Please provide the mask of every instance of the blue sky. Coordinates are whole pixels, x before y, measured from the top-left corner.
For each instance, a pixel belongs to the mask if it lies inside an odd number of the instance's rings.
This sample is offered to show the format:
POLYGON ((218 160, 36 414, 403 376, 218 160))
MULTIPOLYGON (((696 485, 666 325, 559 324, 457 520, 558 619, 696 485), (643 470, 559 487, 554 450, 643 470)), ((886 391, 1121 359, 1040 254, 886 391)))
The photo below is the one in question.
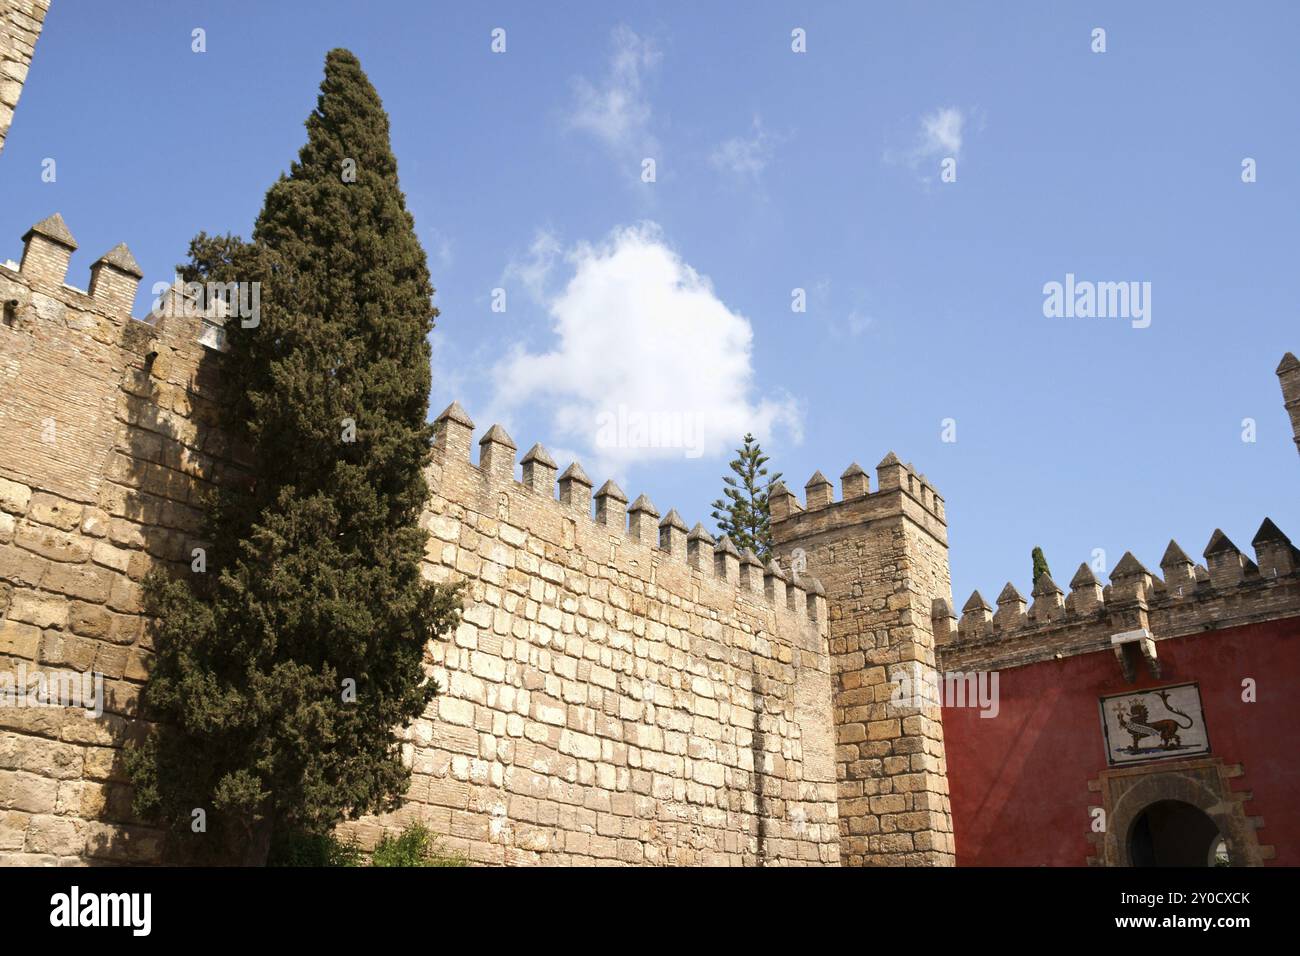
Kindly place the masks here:
POLYGON ((500 419, 523 450, 540 439, 565 466, 575 453, 598 484, 605 476, 705 524, 732 446, 752 427, 797 493, 816 468, 835 479, 855 459, 870 471, 890 448, 928 476, 946 498, 957 606, 978 586, 990 602, 1009 578, 1028 595, 1032 547, 1042 545, 1060 585, 1100 547, 1112 568, 1127 549, 1154 570, 1171 536, 1196 557, 1219 526, 1243 549, 1266 514, 1300 541, 1299 467, 1273 371, 1285 351, 1300 349, 1295 302, 1300 11, 1292 4, 1226 5, 1147 4, 571 3, 138 2, 127 6, 55 0, 0 166, 0 257, 18 259, 23 230, 58 209, 81 244, 68 281, 84 287, 92 260, 126 240, 147 273, 135 314, 148 310, 147 286, 167 279, 195 231, 248 233, 267 188, 301 147, 327 49, 345 45, 358 55, 389 110, 401 179, 438 288, 433 411, 458 397, 482 429, 500 419), (1084 281, 1150 283, 1149 327, 1122 318, 1045 318, 1043 286, 1071 274, 1084 281), (689 448, 618 447, 599 426, 620 409, 682 424, 689 448), (940 161, 956 159, 956 182, 940 181, 940 161), (1106 29, 1106 52, 1091 52, 1093 28, 1106 29), (1241 182, 1244 158, 1257 161, 1257 182, 1241 182), (41 182, 43 159, 56 159, 57 181, 41 182), (193 29, 206 30, 206 53, 191 52, 193 29), (806 30, 806 53, 792 52, 792 29, 806 30), (505 29, 505 53, 491 52, 493 28, 505 29), (792 311, 792 289, 806 290, 807 311, 792 311), (643 159, 655 159, 655 182, 642 182, 643 159), (1242 441, 1245 418, 1256 421, 1257 441, 1242 441), (506 311, 493 311, 493 289, 505 289, 506 311), (956 441, 943 441, 944 419, 955 420, 956 441))

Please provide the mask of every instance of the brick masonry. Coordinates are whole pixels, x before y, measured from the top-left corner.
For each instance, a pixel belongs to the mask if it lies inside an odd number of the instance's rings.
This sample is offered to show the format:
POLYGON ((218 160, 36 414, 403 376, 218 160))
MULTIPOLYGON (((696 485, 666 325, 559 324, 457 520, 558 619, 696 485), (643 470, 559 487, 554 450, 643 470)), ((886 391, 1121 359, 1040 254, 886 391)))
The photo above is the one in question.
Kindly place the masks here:
POLYGON ((0 151, 2 151, 27 75, 44 19, 50 5, 50 0, 0 0, 0 151))
POLYGON ((954 851, 941 716, 939 704, 897 699, 899 680, 914 668, 935 666, 929 609, 934 600, 951 596, 944 502, 925 477, 890 453, 877 468, 879 491, 870 492, 868 475, 855 463, 842 476, 842 501, 833 501, 833 485, 818 471, 806 485, 806 508, 783 486, 772 492, 773 530, 779 556, 794 567, 804 567, 822 583, 830 610, 829 635, 833 674, 833 721, 835 726, 841 861, 847 865, 953 865, 954 851))
POLYGON ((29 863, 104 859, 143 863, 158 858, 159 836, 131 817, 119 749, 130 735, 153 647, 141 613, 140 581, 156 562, 187 563, 200 521, 199 497, 207 483, 240 471, 213 422, 214 360, 195 340, 194 319, 165 319, 154 325, 132 319, 129 309, 140 271, 124 248, 94 263, 87 293, 64 282, 75 241, 57 214, 28 231, 21 268, 0 264, 0 561, 0 672, 92 672, 104 676, 105 715, 94 720, 73 709, 0 707, 0 862, 29 863))
POLYGON ((939 647, 939 666, 946 671, 975 672, 1021 666, 1043 660, 1110 650, 1127 674, 1141 668, 1159 670, 1158 643, 1169 638, 1300 616, 1300 554, 1285 534, 1266 518, 1251 543, 1257 559, 1249 559, 1221 531, 1215 530, 1204 552, 1205 564, 1197 564, 1172 540, 1161 562, 1162 578, 1143 566, 1127 552, 1109 575, 1110 584, 1103 587, 1090 565, 1082 564, 1072 579, 1068 596, 1046 575, 1040 578, 1031 605, 1010 582, 1000 593, 995 614, 977 589, 966 603, 959 621, 948 604, 936 601, 931 613, 939 647), (1125 634, 1140 638, 1116 645, 1112 638, 1125 634))
POLYGON ((591 484, 576 466, 560 481, 561 499, 555 498, 556 467, 540 445, 525 455, 523 482, 514 479, 515 446, 496 425, 481 439, 478 466, 469 461, 473 425, 457 405, 439 418, 439 437, 429 477, 433 498, 424 520, 429 532, 427 575, 438 581, 468 581, 467 610, 452 639, 431 646, 433 675, 445 692, 405 736, 414 777, 406 806, 395 815, 344 827, 370 844, 386 826, 417 818, 445 835, 441 845, 484 863, 827 864, 838 862, 829 665, 824 632, 825 602, 801 582, 745 562, 724 544, 716 547, 697 528, 692 541, 675 511, 662 518, 644 496, 629 506, 615 485, 603 486, 592 518, 591 484))
MULTIPOLYGON (((465 614, 459 629, 429 647, 429 668, 444 692, 403 735, 414 782, 401 811, 343 827, 369 845, 388 827, 419 818, 443 836, 443 848, 485 863, 952 865, 954 853, 941 709, 896 693, 913 668, 984 669, 1097 650, 1119 631, 1147 628, 1159 638, 1300 613, 1300 554, 1270 521, 1254 537, 1254 562, 1217 532, 1198 566, 1172 543, 1158 578, 1126 554, 1105 588, 1082 567, 1067 598, 1050 580, 1040 580, 1032 606, 1008 585, 995 613, 976 593, 958 623, 951 607, 944 500, 924 477, 891 454, 877 467, 878 491, 857 465, 844 472, 840 501, 820 472, 806 486, 806 506, 782 486, 772 494, 777 560, 765 567, 640 496, 633 502, 611 481, 597 491, 577 463, 562 472, 539 444, 522 456, 499 425, 485 430, 472 463, 474 425, 457 404, 441 415, 431 464, 425 572, 432 580, 466 582, 465 614)), ((206 486, 244 476, 239 454, 215 426, 221 354, 198 341, 208 322, 182 312, 179 292, 164 294, 157 320, 130 317, 140 270, 123 245, 94 261, 85 292, 66 281, 76 241, 57 213, 27 231, 21 263, 0 266, 0 673, 59 670, 103 675, 106 714, 95 720, 68 709, 0 707, 0 863, 157 862, 162 836, 132 817, 120 749, 139 729, 135 713, 153 649, 141 608, 140 580, 156 564, 188 568, 206 486)), ((1137 641, 1119 654, 1127 666, 1149 666, 1149 644, 1137 641)))
MULTIPOLYGON (((877 467, 878 491, 856 464, 843 473, 841 501, 819 471, 807 485, 805 506, 783 487, 772 494, 778 561, 766 567, 640 497, 633 503, 610 481, 597 491, 576 463, 561 475, 540 444, 516 461, 516 445, 497 425, 487 430, 471 463, 473 423, 455 404, 443 414, 429 475, 427 576, 466 584, 467 603, 460 628, 429 648, 429 668, 444 692, 403 735, 414 781, 401 811, 343 827, 369 845, 388 827, 418 818, 443 835, 443 848, 485 863, 952 865, 954 853, 941 709, 897 694, 916 667, 965 670, 1005 667, 1109 647, 1114 632, 1145 629, 1154 636, 1116 650, 1123 667, 1154 666, 1159 638, 1300 614, 1300 553, 1267 521, 1255 538, 1256 563, 1216 532, 1201 567, 1171 543, 1159 578, 1126 555, 1105 587, 1083 566, 1068 597, 1049 579, 1035 588, 1032 606, 1009 584, 993 609, 976 591, 958 620, 952 609, 944 502, 924 476, 891 454, 877 467)), ((102 674, 106 713, 95 720, 69 709, 0 707, 0 863, 158 862, 162 836, 132 817, 120 750, 140 729, 135 715, 153 650, 140 601, 140 580, 158 563, 186 567, 197 536, 203 490, 244 473, 237 451, 214 426, 220 354, 199 343, 199 319, 180 314, 178 293, 165 294, 158 321, 131 318, 141 271, 123 245, 93 263, 86 292, 65 282, 76 242, 57 213, 27 232, 21 264, 0 265, 0 674, 24 668, 102 674)), ((0 149, 20 94, 49 0, 0 0, 0 149)), ((1289 353, 1276 371, 1300 446, 1300 363, 1289 353)))
MULTIPOLYGON (((561 476, 543 447, 528 452, 516 481, 516 448, 499 426, 484 434, 477 466, 469 461, 473 425, 455 405, 441 419, 431 468, 426 575, 468 584, 463 624, 429 649, 429 668, 445 692, 405 734, 405 755, 415 773, 406 805, 394 818, 362 820, 346 828, 370 844, 386 826, 417 817, 443 835, 443 848, 491 863, 834 864, 839 855, 826 603, 816 583, 758 563, 641 498, 632 503, 610 482, 596 494, 578 465, 561 476)), ((132 818, 119 749, 139 729, 134 716, 153 650, 140 605, 140 579, 160 561, 184 569, 198 540, 200 497, 208 484, 241 477, 238 457, 213 423, 221 354, 199 343, 200 319, 182 314, 178 292, 164 295, 161 320, 138 321, 129 314, 140 272, 124 246, 96 260, 86 292, 64 282, 77 243, 57 214, 28 230, 21 266, 0 265, 0 566, 0 672, 69 670, 104 674, 107 713, 97 720, 68 709, 0 707, 0 861, 14 863, 159 860, 161 835, 132 818)))
POLYGON ((1282 388, 1285 407, 1288 413, 1298 451, 1300 451, 1300 362, 1293 353, 1287 352, 1276 370, 1282 388))

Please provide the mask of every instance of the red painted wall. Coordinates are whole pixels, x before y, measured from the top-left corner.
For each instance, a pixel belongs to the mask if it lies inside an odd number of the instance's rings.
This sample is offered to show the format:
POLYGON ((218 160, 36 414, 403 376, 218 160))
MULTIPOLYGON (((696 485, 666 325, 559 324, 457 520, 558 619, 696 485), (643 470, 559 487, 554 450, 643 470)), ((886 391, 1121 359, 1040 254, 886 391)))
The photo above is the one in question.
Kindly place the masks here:
POLYGON ((996 718, 980 718, 978 708, 944 708, 943 716, 957 863, 966 866, 1084 865, 1091 851, 1089 805, 1099 805, 1099 796, 1086 788, 1107 765, 1097 698, 1104 695, 1191 681, 1199 682, 1212 756, 1244 766, 1244 776, 1229 781, 1233 789, 1254 791, 1245 813, 1265 818, 1258 842, 1276 847, 1275 865, 1300 865, 1300 617, 1158 641, 1162 677, 1155 681, 1144 671, 1135 684, 1127 684, 1110 650, 999 671, 1000 710, 996 718), (1256 680, 1257 703, 1242 703, 1242 679, 1256 680))

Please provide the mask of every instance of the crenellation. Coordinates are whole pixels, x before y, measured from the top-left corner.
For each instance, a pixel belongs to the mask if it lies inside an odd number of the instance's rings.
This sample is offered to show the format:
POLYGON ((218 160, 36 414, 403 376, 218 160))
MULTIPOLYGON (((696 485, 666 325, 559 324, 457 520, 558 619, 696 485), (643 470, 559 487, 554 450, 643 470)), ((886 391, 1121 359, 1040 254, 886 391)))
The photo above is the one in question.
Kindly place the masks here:
POLYGON ((628 509, 628 537, 632 540, 648 546, 657 546, 659 538, 658 529, 660 514, 647 496, 642 493, 628 509))
POLYGON ((515 458, 517 447, 513 440, 500 424, 493 424, 479 441, 480 452, 479 467, 486 477, 513 480, 515 470, 515 458))
POLYGON ((551 499, 555 494, 557 465, 545 448, 539 443, 535 443, 521 460, 522 470, 522 483, 535 492, 551 499))
POLYGON ((739 552, 729 536, 723 535, 714 546, 714 576, 718 579, 733 587, 740 587, 740 556, 739 552))
POLYGON ((687 546, 688 530, 684 521, 675 509, 670 509, 659 523, 659 546, 661 550, 667 553, 675 560, 687 563, 688 559, 688 550, 687 546))
POLYGON ((937 597, 932 601, 931 612, 932 629, 935 636, 936 647, 950 643, 959 637, 959 625, 950 600, 945 597, 937 597))
POLYGON ((1015 613, 1018 594, 1010 583, 999 598, 999 611, 990 627, 988 607, 976 590, 966 605, 959 627, 959 639, 943 647, 942 666, 956 670, 1008 667, 1107 648, 1112 634, 1146 629, 1157 642, 1167 638, 1300 614, 1300 554, 1271 520, 1265 518, 1252 543, 1259 557, 1258 566, 1238 550, 1221 530, 1215 531, 1205 552, 1211 569, 1195 564, 1172 540, 1161 561, 1166 580, 1151 574, 1132 553, 1126 552, 1110 575, 1112 583, 1103 589, 1089 565, 1082 563, 1071 582, 1071 594, 1058 604, 1059 590, 1045 574, 1034 589, 1035 603, 1024 620, 1015 613))
POLYGON ((1290 540, 1269 518, 1265 518, 1252 540, 1252 546, 1256 552, 1259 571, 1260 575, 1266 578, 1274 578, 1291 574, 1300 566, 1300 553, 1292 544, 1290 540))
POLYGON ((763 576, 764 572, 762 563, 752 549, 747 547, 741 554, 741 568, 740 572, 742 589, 762 595, 765 591, 763 576))
POLYGON ((596 493, 596 524, 625 535, 627 524, 627 506, 628 500, 625 494, 613 480, 609 478, 596 493))
MULTIPOLYGON (((1256 563, 1216 529, 1200 566, 1171 541, 1156 576, 1126 552, 1104 588, 1088 564, 1081 565, 1066 596, 1047 573, 1033 582, 1031 605, 1009 581, 992 609, 976 590, 957 619, 952 607, 945 501, 925 475, 890 451, 877 467, 876 485, 855 461, 840 476, 840 501, 820 469, 808 480, 803 503, 779 480, 769 489, 774 546, 768 562, 670 511, 663 518, 645 493, 631 503, 611 478, 598 491, 576 461, 561 474, 544 445, 534 443, 515 470, 516 445, 500 424, 489 427, 472 462, 475 424, 456 401, 437 417, 429 464, 424 577, 463 585, 464 613, 453 633, 427 646, 427 669, 442 689, 428 711, 400 732, 412 779, 402 808, 341 827, 371 847, 387 827, 417 819, 435 828, 447 850, 487 864, 953 865, 954 852, 942 710, 904 687, 922 670, 996 668, 1110 648, 1115 633, 1142 629, 1146 662, 1164 639, 1300 615, 1300 552, 1267 517, 1252 541, 1256 563)), ((163 836, 134 817, 119 748, 132 732, 154 649, 141 583, 155 569, 184 570, 203 530, 203 498, 215 488, 251 482, 247 452, 218 429, 223 309, 215 302, 197 320, 182 283, 167 291, 147 321, 131 318, 143 272, 124 243, 93 262, 86 292, 66 284, 76 241, 58 212, 28 229, 20 263, 0 265, 0 434, 0 656, 5 662, 95 670, 105 677, 107 717, 100 723, 0 709, 0 808, 2 862, 163 862, 163 836)), ((0 148, 27 72, 49 0, 24 0, 0 15, 0 148)), ((1288 352, 1277 370, 1296 440, 1300 446, 1300 363, 1288 352)))
POLYGON ((453 401, 435 420, 435 448, 441 450, 445 458, 458 458, 468 461, 470 456, 472 435, 475 427, 473 422, 459 402, 453 401))
POLYGON ((924 474, 919 474, 918 479, 920 497, 924 506, 927 510, 934 511, 935 507, 934 491, 928 480, 924 474))
POLYGON ((885 457, 877 466, 877 487, 881 492, 905 489, 908 474, 906 468, 893 451, 889 451, 885 457))
POLYGON ((962 614, 959 624, 959 638, 965 641, 977 640, 993 633, 993 609, 982 596, 979 591, 975 590, 962 608, 962 614))
POLYGON ((577 462, 573 462, 566 469, 559 479, 560 496, 559 501, 569 509, 590 518, 592 513, 592 493, 593 483, 577 462))
POLYGON ((1030 619, 1036 622, 1046 622, 1056 620, 1064 616, 1066 612, 1064 593, 1047 572, 1043 572, 1034 584, 1031 594, 1034 600, 1029 612, 1030 619))
POLYGON ((778 608, 787 607, 787 587, 788 577, 775 559, 770 559, 764 569, 763 576, 763 586, 765 595, 772 606, 778 608))
POLYGON ((772 519, 777 520, 803 510, 796 497, 785 485, 783 481, 775 481, 769 491, 769 508, 772 519))
POLYGON ((1161 559, 1160 564, 1166 589, 1172 591, 1176 597, 1181 598, 1185 596, 1190 597, 1196 586, 1196 575, 1195 564, 1172 538, 1161 559))
POLYGON ((1154 576, 1141 564, 1131 552, 1126 552, 1110 574, 1111 586, 1111 593, 1106 597, 1106 601, 1145 601, 1152 593, 1154 576))
POLYGON ((707 576, 712 576, 714 565, 713 554, 716 541, 703 527, 701 523, 697 523, 687 537, 687 565, 707 576))
POLYGON ((800 578, 798 574, 792 574, 787 582, 786 593, 787 607, 790 612, 799 616, 807 616, 809 604, 807 586, 804 580, 800 578))
POLYGON ((1000 593, 997 599, 997 610, 993 616, 994 629, 1002 635, 1019 630, 1027 621, 1026 607, 1028 603, 1012 583, 1008 582, 1000 593))
POLYGON ((56 212, 34 225, 22 236, 24 247, 19 269, 25 281, 57 288, 65 283, 72 255, 78 246, 60 213, 56 212))
POLYGON ((809 621, 819 624, 824 624, 827 620, 828 610, 826 592, 824 587, 818 578, 813 577, 808 579, 808 588, 806 595, 809 621))
POLYGON ((98 259, 90 268, 91 277, 88 292, 91 298, 101 302, 106 311, 130 318, 140 281, 143 277, 143 272, 125 243, 120 243, 98 259))
POLYGON ((870 494, 870 478, 858 463, 854 462, 841 475, 842 499, 846 501, 870 494))
POLYGON ((1071 591, 1067 599, 1067 609, 1077 615, 1088 615, 1100 609, 1104 602, 1104 591, 1091 567, 1085 561, 1079 567, 1070 582, 1071 591))
POLYGON ((1215 529, 1202 555, 1206 558, 1211 585, 1216 588, 1231 588, 1242 582, 1247 575, 1248 560, 1220 529, 1215 529))
MULTIPOLYGON (((626 495, 612 478, 595 493, 596 513, 592 525, 623 533, 623 543, 646 548, 645 567, 656 566, 661 574, 677 575, 676 568, 727 581, 739 592, 756 594, 768 605, 764 566, 753 554, 742 554, 727 537, 716 541, 698 523, 690 533, 674 508, 664 520, 647 495, 641 495, 629 506, 626 495)), ((578 463, 572 463, 559 478, 559 499, 550 491, 554 463, 544 446, 536 443, 522 461, 525 479, 518 483, 506 470, 505 461, 513 459, 514 442, 501 426, 493 425, 480 441, 480 464, 475 470, 487 479, 486 488, 509 499, 511 487, 528 489, 557 504, 559 513, 583 513, 591 520, 591 481, 578 463)), ((474 425, 462 406, 454 401, 436 420, 435 454, 445 467, 447 461, 466 458, 458 452, 468 450, 474 425), (453 459, 449 449, 459 448, 453 459)), ((811 604, 799 615, 803 621, 816 627, 815 606, 811 604)), ((787 601, 773 605, 785 613, 787 601)))
POLYGON ((833 485, 818 469, 805 485, 805 495, 807 503, 807 510, 811 511, 829 506, 833 503, 833 485))

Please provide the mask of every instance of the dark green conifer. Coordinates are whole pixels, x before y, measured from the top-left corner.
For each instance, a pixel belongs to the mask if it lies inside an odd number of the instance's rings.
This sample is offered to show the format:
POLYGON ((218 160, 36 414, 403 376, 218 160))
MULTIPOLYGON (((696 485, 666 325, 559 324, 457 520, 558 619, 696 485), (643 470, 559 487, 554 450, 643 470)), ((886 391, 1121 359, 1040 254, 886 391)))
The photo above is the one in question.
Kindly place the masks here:
POLYGON ((1043 574, 1050 574, 1050 570, 1041 547, 1035 547, 1031 555, 1033 564, 1032 573, 1032 584, 1036 586, 1039 578, 1043 574))
POLYGON ((184 271, 186 279, 261 283, 259 316, 227 320, 228 354, 223 361, 222 426, 251 462, 251 478, 214 496, 207 510, 208 571, 148 582, 158 655, 145 696, 146 712, 160 727, 129 758, 138 811, 189 837, 196 808, 206 812, 207 834, 192 839, 213 857, 262 862, 274 833, 324 834, 341 820, 396 806, 408 783, 396 731, 422 713, 436 691, 423 666, 426 644, 454 625, 459 601, 454 589, 432 585, 420 576, 426 533, 417 523, 428 494, 422 471, 431 449, 429 336, 437 313, 427 263, 398 183, 387 115, 355 56, 336 49, 326 57, 325 76, 298 160, 268 191, 250 243, 199 234, 184 271))

